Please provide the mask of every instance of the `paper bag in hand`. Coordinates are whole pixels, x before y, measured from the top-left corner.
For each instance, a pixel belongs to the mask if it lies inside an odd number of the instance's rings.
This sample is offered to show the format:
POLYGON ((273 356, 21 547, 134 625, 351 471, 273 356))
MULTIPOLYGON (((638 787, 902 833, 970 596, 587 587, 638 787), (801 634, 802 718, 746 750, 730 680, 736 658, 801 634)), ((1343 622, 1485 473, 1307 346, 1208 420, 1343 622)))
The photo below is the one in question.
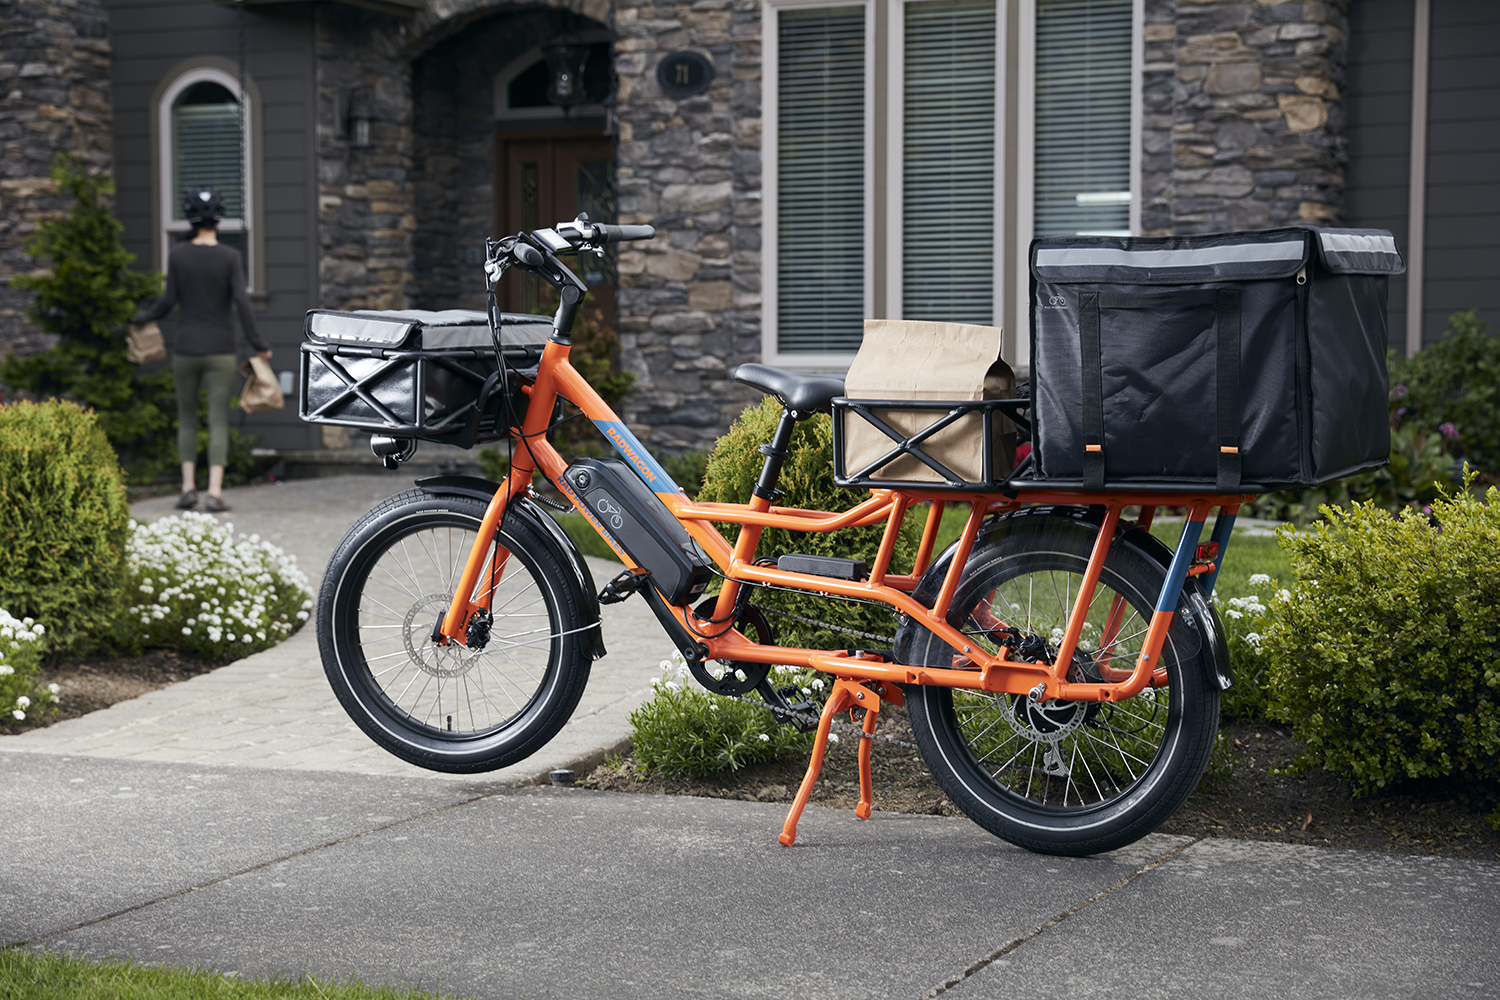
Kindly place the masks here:
POLYGON ((253 356, 240 364, 237 371, 248 378, 240 397, 240 406, 245 412, 250 413, 283 408, 284 402, 279 383, 268 362, 258 356, 253 356))
MULTIPOLYGON (((844 383, 846 399, 965 401, 1012 398, 1015 390, 1015 374, 1001 356, 1004 332, 997 327, 917 321, 867 320, 862 345, 844 383)), ((844 412, 844 474, 877 480, 942 483, 942 475, 910 454, 904 454, 866 473, 862 471, 898 446, 896 442, 854 412, 844 412)), ((919 448, 967 482, 983 482, 982 415, 971 412, 926 439, 919 448)), ((881 409, 872 412, 894 429, 911 438, 946 415, 942 410, 881 409)), ((1005 478, 1014 465, 1015 425, 997 412, 993 418, 994 437, 993 470, 996 480, 1005 478)))
POLYGON ((132 363, 141 364, 163 359, 167 356, 163 337, 157 323, 153 321, 143 324, 130 324, 127 338, 127 357, 132 363))

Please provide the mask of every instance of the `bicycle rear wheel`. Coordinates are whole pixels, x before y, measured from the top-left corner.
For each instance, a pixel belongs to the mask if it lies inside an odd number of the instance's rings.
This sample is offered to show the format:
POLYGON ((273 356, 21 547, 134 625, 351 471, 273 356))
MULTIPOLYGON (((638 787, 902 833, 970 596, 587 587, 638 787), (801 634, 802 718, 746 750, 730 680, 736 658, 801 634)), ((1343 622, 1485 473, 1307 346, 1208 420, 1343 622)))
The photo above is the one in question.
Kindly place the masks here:
POLYGON ((492 595, 477 602, 491 607, 488 641, 440 645, 432 640, 436 625, 448 607, 486 509, 482 502, 462 496, 435 496, 411 490, 379 505, 350 531, 331 561, 320 591, 317 629, 325 672, 344 709, 368 736, 394 755, 428 769, 460 773, 488 771, 516 763, 540 749, 568 721, 582 694, 591 664, 581 601, 558 552, 522 518, 508 516, 490 547, 490 559, 503 574, 492 595), (495 543, 504 550, 497 560, 495 543))
MULTIPOLYGON (((1157 681, 1126 702, 1108 703, 1049 701, 1036 705, 1025 696, 932 687, 915 688, 907 702, 917 742, 932 774, 959 808, 990 832, 1021 847, 1047 854, 1088 855, 1125 846, 1152 831, 1176 810, 1196 786, 1208 762, 1218 723, 1219 690, 1208 683, 1202 649, 1187 649, 1180 638, 1170 634, 1158 660, 1157 681)), ((1098 526, 1076 519, 1032 516, 1018 518, 971 558, 948 619, 987 650, 995 650, 991 629, 1009 625, 1054 656, 1086 569, 1098 526)), ((1076 682, 1123 678, 1135 666, 1165 573, 1161 565, 1132 546, 1118 542, 1111 548, 1068 677, 1076 682)))

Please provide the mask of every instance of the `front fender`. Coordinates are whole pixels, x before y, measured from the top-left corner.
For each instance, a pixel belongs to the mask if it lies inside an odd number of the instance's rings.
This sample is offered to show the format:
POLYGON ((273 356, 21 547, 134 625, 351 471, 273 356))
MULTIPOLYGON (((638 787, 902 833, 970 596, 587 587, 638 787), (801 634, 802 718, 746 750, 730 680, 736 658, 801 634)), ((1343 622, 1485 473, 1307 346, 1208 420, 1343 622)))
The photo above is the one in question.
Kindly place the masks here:
MULTIPOLYGON (((529 496, 520 496, 512 499, 507 506, 505 518, 520 517, 552 543, 564 563, 571 569, 584 617, 595 622, 591 629, 593 659, 600 659, 607 654, 603 641, 597 592, 590 570, 570 536, 529 496)), ((417 488, 434 495, 463 495, 489 503, 501 484, 480 477, 447 475, 424 478, 414 481, 417 488)))

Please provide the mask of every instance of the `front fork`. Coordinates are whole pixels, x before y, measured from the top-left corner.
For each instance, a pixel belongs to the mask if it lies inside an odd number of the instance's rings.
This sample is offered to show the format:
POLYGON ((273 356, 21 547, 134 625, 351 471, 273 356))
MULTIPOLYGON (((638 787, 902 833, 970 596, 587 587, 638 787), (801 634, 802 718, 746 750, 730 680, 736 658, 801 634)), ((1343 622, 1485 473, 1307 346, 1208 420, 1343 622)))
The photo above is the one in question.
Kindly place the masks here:
POLYGON ((509 475, 491 499, 453 594, 449 609, 433 632, 437 645, 447 645, 451 640, 468 645, 470 625, 480 613, 489 611, 495 590, 499 587, 510 553, 499 544, 499 529, 511 497, 524 494, 529 488, 534 470, 526 467, 521 455, 516 455, 509 475), (495 546, 493 554, 486 558, 492 540, 495 546))

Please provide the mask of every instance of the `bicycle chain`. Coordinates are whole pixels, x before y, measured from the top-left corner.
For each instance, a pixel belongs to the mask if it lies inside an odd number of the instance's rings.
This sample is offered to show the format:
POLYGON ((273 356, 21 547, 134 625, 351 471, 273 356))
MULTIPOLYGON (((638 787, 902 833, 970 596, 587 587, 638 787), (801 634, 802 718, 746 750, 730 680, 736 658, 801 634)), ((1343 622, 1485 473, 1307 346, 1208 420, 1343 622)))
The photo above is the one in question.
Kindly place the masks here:
MULTIPOLYGON (((817 627, 876 640, 893 645, 895 639, 833 624, 758 605, 749 605, 763 613, 767 613, 817 627)), ((835 720, 831 724, 831 728, 854 734, 858 738, 878 741, 914 750, 921 750, 916 744, 877 733, 867 733, 860 727, 835 720)), ((811 716, 793 711, 796 716, 809 724, 816 725, 821 719, 816 716, 811 716)), ((745 696, 731 696, 737 700, 752 701, 757 704, 764 705, 763 701, 745 696)))
POLYGON ((809 618, 772 608, 756 605, 750 605, 765 613, 767 613, 824 629, 876 640, 884 643, 888 647, 893 646, 895 642, 894 637, 874 634, 809 618))

